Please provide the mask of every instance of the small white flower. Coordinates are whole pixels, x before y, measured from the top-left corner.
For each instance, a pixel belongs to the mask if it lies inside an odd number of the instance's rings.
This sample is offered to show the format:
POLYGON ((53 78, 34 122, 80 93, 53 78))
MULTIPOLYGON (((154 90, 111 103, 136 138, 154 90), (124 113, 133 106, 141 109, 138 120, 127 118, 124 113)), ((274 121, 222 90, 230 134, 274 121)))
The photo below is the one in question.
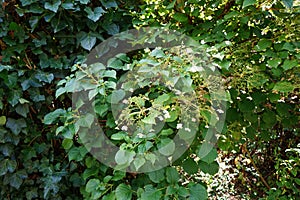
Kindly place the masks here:
POLYGON ((164 115, 165 120, 166 119, 171 118, 171 117, 168 111, 166 110, 163 111, 164 115))
POLYGON ((134 89, 132 88, 129 89, 130 92, 134 92, 134 89))
POLYGON ((251 101, 252 100, 253 100, 251 96, 247 96, 249 97, 245 97, 251 101))
POLYGON ((190 119, 193 121, 191 122, 196 122, 196 119, 194 118, 190 119))
POLYGON ((207 125, 204 127, 208 129, 210 127, 207 125))
POLYGON ((242 94, 246 94, 246 91, 242 90, 241 91, 242 94))
POLYGON ((191 132, 191 129, 189 128, 185 128, 185 131, 190 132, 191 132))
POLYGON ((122 102, 122 103, 127 104, 130 102, 126 99, 125 98, 122 102))
POLYGON ((238 97, 235 99, 239 100, 242 98, 238 97))
POLYGON ((284 99, 281 99, 276 102, 278 102, 285 103, 284 99))
POLYGON ((136 135, 140 138, 143 138, 144 136, 144 134, 140 133, 139 133, 136 135))
POLYGON ((228 86, 228 89, 231 89, 232 87, 233 86, 228 86))
POLYGON ((216 111, 221 114, 225 113, 224 112, 223 110, 219 109, 216 110, 216 111))
POLYGON ((128 127, 126 126, 122 126, 121 130, 126 131, 128 130, 128 127))
POLYGON ((182 129, 183 127, 183 125, 181 124, 177 124, 176 128, 178 129, 182 129))
POLYGON ((162 121, 165 119, 161 116, 158 116, 158 118, 161 122, 162 121))
POLYGON ((290 98, 293 100, 298 98, 296 97, 298 96, 294 96, 290 98))
POLYGON ((154 129, 150 129, 149 132, 155 132, 155 130, 154 129))

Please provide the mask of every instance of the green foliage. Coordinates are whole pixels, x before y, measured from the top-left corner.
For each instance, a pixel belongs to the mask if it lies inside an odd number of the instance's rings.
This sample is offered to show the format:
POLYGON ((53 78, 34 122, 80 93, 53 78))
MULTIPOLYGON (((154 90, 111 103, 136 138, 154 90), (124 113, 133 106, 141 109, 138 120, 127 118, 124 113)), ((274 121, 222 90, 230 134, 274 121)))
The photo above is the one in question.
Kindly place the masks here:
MULTIPOLYGON (((269 195, 268 199, 299 199, 299 147, 294 148, 299 142, 299 121, 300 55, 299 2, 291 0, 273 1, 248 0, 226 1, 171 1, 167 0, 153 1, 77 0, 53 1, 22 0, 18 1, 2 1, 0 16, 0 87, 0 199, 155 199, 207 199, 206 185, 192 178, 187 185, 183 181, 186 174, 191 177, 201 171, 212 175, 218 172, 217 151, 239 152, 242 145, 247 145, 255 162, 271 167, 269 171, 275 170, 274 174, 262 173, 272 189, 268 190, 263 184, 255 183, 264 192, 252 194, 253 199, 269 195), (91 72, 82 65, 88 52, 101 42, 111 36, 133 27, 166 26, 192 37, 200 47, 205 49, 215 67, 219 71, 226 86, 227 98, 222 100, 228 105, 225 127, 218 128, 218 112, 210 107, 213 97, 206 91, 214 87, 202 80, 208 77, 202 77, 193 72, 188 55, 159 48, 136 52, 130 55, 120 54, 105 63, 94 65, 91 72), (193 86, 201 103, 195 112, 201 121, 194 144, 172 165, 153 172, 138 174, 121 171, 132 165, 136 170, 155 164, 157 157, 150 152, 156 150, 167 157, 177 150, 171 139, 179 132, 181 116, 178 100, 172 91, 154 84, 148 87, 156 73, 160 73, 165 80, 179 88, 193 86), (115 159, 120 171, 107 167, 94 158, 78 136, 79 129, 92 127, 95 118, 99 119, 112 142, 120 148, 115 159), (96 83, 87 82, 81 85, 80 89, 89 91, 87 98, 95 100, 95 114, 72 111, 71 95, 77 80, 91 75, 97 77, 100 82, 96 83), (129 91, 138 89, 135 85, 148 90, 140 90, 129 98, 126 107, 115 122, 110 104, 120 104, 129 91), (115 90, 122 73, 133 71, 139 75, 139 80, 132 78, 133 82, 115 90), (212 137, 210 141, 204 141, 205 136, 210 136, 205 126, 210 124, 219 131, 218 148, 210 145, 218 139, 212 137), (159 133, 152 133, 148 131, 157 124, 162 111, 166 113, 165 125, 159 133), (131 126, 123 127, 122 123, 132 125, 136 123, 142 128, 129 136, 126 132, 131 126), (176 72, 176 76, 170 76, 164 68, 163 64, 176 72), (267 163, 267 158, 274 159, 275 163, 267 163), (290 140, 288 145, 282 141, 290 140), (271 154, 267 148, 274 150, 271 154), (262 159, 255 154, 261 154, 262 159)), ((183 140, 190 141, 185 131, 180 135, 183 140)), ((79 109, 85 102, 78 100, 76 105, 79 109)), ((101 145, 95 142, 90 145, 98 149, 101 145)), ((133 41, 137 44, 144 41, 133 41)))

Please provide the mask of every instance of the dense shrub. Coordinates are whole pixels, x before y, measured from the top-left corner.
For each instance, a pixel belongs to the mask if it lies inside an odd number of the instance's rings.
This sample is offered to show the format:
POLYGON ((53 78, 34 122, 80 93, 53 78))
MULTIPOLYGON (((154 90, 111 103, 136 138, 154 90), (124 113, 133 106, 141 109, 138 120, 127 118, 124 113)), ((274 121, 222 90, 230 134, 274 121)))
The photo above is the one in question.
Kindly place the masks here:
MULTIPOLYGON (((213 175, 218 171, 218 165, 215 159, 218 153, 214 147, 206 156, 201 157, 199 150, 204 139, 206 127, 218 116, 211 107, 212 99, 208 92, 210 88, 201 77, 191 73, 189 59, 185 60, 183 54, 170 53, 167 49, 151 49, 118 56, 99 67, 97 73, 102 72, 105 88, 101 91, 102 84, 83 85, 82 89, 94 89, 90 96, 97 98, 96 111, 97 117, 109 136, 116 145, 121 146, 125 160, 118 160, 120 171, 107 167, 92 156, 83 144, 85 143, 76 131, 78 127, 88 128, 95 119, 86 113, 77 116, 72 108, 72 94, 76 91, 69 85, 81 75, 92 76, 97 72, 89 72, 83 63, 88 52, 103 40, 122 31, 143 26, 165 26, 185 34, 195 40, 221 74, 227 95, 223 100, 228 106, 225 126, 219 132, 218 147, 220 151, 234 153, 237 158, 244 157, 251 166, 250 172, 241 160, 235 159, 242 173, 240 185, 247 185, 246 190, 256 190, 248 196, 258 199, 269 195, 269 199, 296 199, 299 194, 299 156, 297 146, 299 142, 299 99, 300 77, 299 64, 300 28, 299 2, 290 0, 275 1, 245 0, 212 1, 178 0, 142 1, 138 2, 106 0, 70 0, 62 1, 15 0, 2 2, 0 42, 1 50, 0 81, 0 193, 1 199, 47 198, 70 199, 128 199, 132 198, 149 199, 206 199, 206 185, 193 176, 200 170, 213 175), (187 151, 178 161, 167 167, 154 172, 137 174, 123 172, 131 163, 135 153, 144 149, 160 149, 166 155, 175 150, 172 145, 166 145, 170 148, 158 148, 162 144, 170 144, 170 139, 177 130, 179 116, 176 109, 176 99, 173 92, 157 85, 135 93, 130 100, 131 112, 150 107, 157 103, 163 110, 172 111, 171 117, 160 136, 141 140, 137 137, 126 137, 126 129, 117 132, 110 105, 112 98, 112 91, 122 74, 140 66, 145 63, 153 66, 157 63, 169 63, 183 80, 192 80, 190 86, 195 87, 201 103, 198 110, 200 119, 196 140, 187 151), (131 66, 130 70, 124 66, 131 66)), ((152 116, 136 114, 131 118, 120 118, 124 120, 138 121, 145 124, 155 124, 155 112, 152 116)), ((141 168, 146 161, 140 158, 132 164, 136 169, 141 168)), ((146 83, 148 74, 144 78, 140 83, 146 83)), ((212 126, 219 127, 217 120, 212 126)), ((142 69, 150 73, 152 69, 142 69)), ((243 187, 240 192, 246 192, 243 187)))

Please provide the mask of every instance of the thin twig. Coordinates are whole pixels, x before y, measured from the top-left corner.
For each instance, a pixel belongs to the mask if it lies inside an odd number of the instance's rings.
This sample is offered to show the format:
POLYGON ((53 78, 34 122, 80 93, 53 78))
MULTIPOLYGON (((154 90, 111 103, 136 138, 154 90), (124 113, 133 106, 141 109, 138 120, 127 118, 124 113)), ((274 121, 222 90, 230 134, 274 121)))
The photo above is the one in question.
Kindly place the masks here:
POLYGON ((244 149, 249 156, 249 158, 254 168, 257 172, 258 173, 261 180, 265 186, 269 189, 270 189, 270 187, 268 183, 266 181, 257 167, 253 159, 252 158, 250 153, 248 149, 247 148, 247 144, 246 142, 243 146, 244 149))

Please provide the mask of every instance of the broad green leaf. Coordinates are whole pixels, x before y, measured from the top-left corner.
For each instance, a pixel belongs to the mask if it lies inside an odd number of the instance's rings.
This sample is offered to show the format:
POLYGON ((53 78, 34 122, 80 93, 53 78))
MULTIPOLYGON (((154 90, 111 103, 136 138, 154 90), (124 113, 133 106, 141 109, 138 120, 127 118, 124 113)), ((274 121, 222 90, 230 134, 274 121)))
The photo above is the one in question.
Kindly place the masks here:
POLYGON ((199 156, 201 160, 208 163, 211 163, 216 159, 217 155, 217 151, 213 146, 213 145, 206 142, 199 146, 198 154, 197 152, 198 158, 199 156))
POLYGON ((88 181, 85 188, 86 192, 91 193, 94 191, 98 190, 98 188, 100 184, 100 180, 98 179, 92 179, 88 181))
POLYGON ((127 134, 124 132, 119 132, 114 134, 111 136, 112 141, 113 140, 123 140, 127 134))
POLYGON ((183 163, 182 166, 185 171, 186 172, 191 175, 197 173, 199 168, 197 164, 192 158, 190 158, 186 159, 183 163))
POLYGON ((106 70, 103 75, 103 77, 117 78, 116 77, 116 71, 114 70, 106 70))
POLYGON ((268 48, 271 47, 272 43, 272 41, 267 39, 261 39, 256 46, 257 50, 261 50, 259 51, 264 50, 268 48))
POLYGON ((60 4, 61 6, 61 1, 59 0, 53 0, 52 3, 48 2, 47 1, 44 5, 44 8, 49 10, 55 13, 58 11, 60 4))
POLYGON ((166 9, 170 9, 174 8, 174 6, 176 2, 176 0, 173 0, 173 2, 169 4, 166 8, 166 9))
POLYGON ((168 167, 167 169, 166 167, 166 179, 168 183, 173 184, 177 183, 179 179, 179 175, 177 170, 176 169, 172 167, 168 167))
POLYGON ((7 118, 6 127, 10 129, 15 135, 18 135, 21 131, 23 128, 27 127, 27 125, 24 119, 23 118, 19 119, 16 120, 11 118, 7 118))
POLYGON ((91 20, 95 22, 97 22, 103 14, 104 13, 106 12, 100 7, 96 7, 94 10, 94 12, 90 7, 86 7, 84 10, 88 15, 87 17, 91 20))
POLYGON ((66 112, 66 111, 62 109, 58 109, 54 111, 45 115, 44 120, 44 124, 48 124, 47 125, 51 124, 55 121, 60 117, 64 115, 66 112))
POLYGON ((118 200, 128 200, 132 198, 132 191, 130 185, 127 185, 123 183, 122 183, 116 188, 115 192, 116 198, 118 200))
POLYGON ((146 185, 145 188, 145 192, 142 193, 140 200, 152 200, 161 199, 162 192, 156 188, 155 188, 151 185, 146 185))
POLYGON ((132 162, 135 155, 135 152, 131 151, 124 150, 120 149, 116 154, 115 156, 115 160, 118 165, 129 164, 132 162))
POLYGON ((91 126, 94 122, 95 118, 94 120, 95 116, 93 114, 89 113, 85 114, 87 115, 82 116, 77 120, 76 125, 81 126, 79 127, 84 127, 91 128, 91 126))
POLYGON ((89 34, 87 34, 80 43, 83 48, 89 51, 93 48, 96 43, 96 37, 92 36, 89 34))
POLYGON ((1 126, 5 125, 6 121, 6 116, 1 116, 0 119, 0 126, 1 126))
POLYGON ((276 115, 273 111, 267 111, 263 113, 262 117, 262 121, 264 122, 270 127, 274 126, 277 122, 276 115))
POLYGON ((243 9, 251 5, 254 5, 256 2, 256 0, 244 0, 243 2, 242 9, 243 9))
POLYGON ((190 196, 189 200, 204 200, 208 198, 207 190, 206 189, 203 185, 199 184, 189 184, 190 196))
POLYGON ((68 155, 69 161, 73 160, 77 161, 81 161, 88 152, 86 148, 84 146, 78 147, 74 147, 74 146, 68 151, 68 155))
POLYGON ((145 163, 146 161, 144 160, 146 159, 140 156, 138 157, 136 157, 133 162, 134 165, 137 171, 138 171, 140 167, 142 167, 145 163))
POLYGON ((112 104, 116 104, 120 102, 125 96, 125 91, 120 89, 121 90, 114 90, 111 96, 111 102, 112 104))
POLYGON ((281 92, 285 92, 286 93, 291 92, 295 89, 293 84, 289 82, 285 81, 281 81, 281 82, 276 83, 273 89, 273 90, 281 92))
POLYGON ((217 162, 215 161, 211 163, 207 163, 203 161, 200 160, 198 163, 198 165, 201 171, 204 171, 202 172, 207 173, 211 175, 216 175, 214 174, 218 173, 219 169, 219 166, 217 162))
POLYGON ((283 64, 282 63, 282 67, 285 71, 291 69, 297 65, 298 63, 296 59, 294 60, 285 60, 283 64))
POLYGON ((99 104, 101 105, 96 105, 95 107, 95 111, 98 115, 99 114, 100 117, 104 117, 104 116, 107 112, 109 108, 110 107, 106 104, 99 104))
POLYGON ((269 67, 273 68, 277 68, 281 63, 281 59, 280 58, 276 58, 274 59, 268 60, 267 62, 269 67))
POLYGON ((66 149, 70 149, 73 145, 73 141, 74 140, 70 139, 65 138, 62 143, 63 148, 66 149))
POLYGON ((166 156, 169 156, 173 154, 175 150, 175 145, 174 141, 168 138, 164 138, 166 139, 162 139, 158 145, 158 149, 160 153, 166 156))
POLYGON ((159 183, 165 179, 165 174, 164 176, 165 170, 163 169, 161 169, 156 171, 150 172, 149 171, 148 175, 151 181, 153 181, 155 183, 159 183))
POLYGON ((173 130, 173 129, 168 128, 170 129, 165 129, 161 131, 161 135, 168 136, 168 135, 172 135, 174 131, 173 130))
POLYGON ((187 22, 188 20, 188 18, 186 14, 182 13, 180 13, 176 12, 173 16, 174 19, 180 22, 187 22))

